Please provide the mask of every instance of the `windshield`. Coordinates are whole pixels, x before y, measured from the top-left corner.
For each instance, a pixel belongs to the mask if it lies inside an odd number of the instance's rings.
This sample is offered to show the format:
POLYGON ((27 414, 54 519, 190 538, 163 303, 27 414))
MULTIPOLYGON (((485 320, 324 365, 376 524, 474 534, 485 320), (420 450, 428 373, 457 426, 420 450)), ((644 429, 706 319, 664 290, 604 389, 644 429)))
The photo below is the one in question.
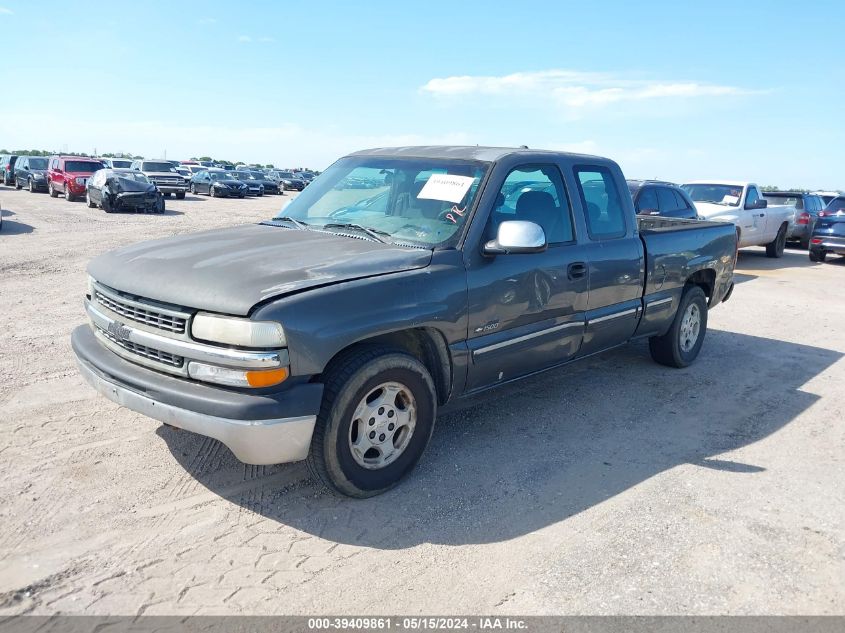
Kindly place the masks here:
POLYGON ((259 172, 250 172, 250 174, 253 178, 262 180, 265 179, 265 175, 263 173, 259 172))
POLYGON ((142 171, 159 172, 175 172, 175 167, 171 163, 167 162, 142 162, 142 171))
POLYGON ((229 175, 224 173, 216 172, 208 172, 211 179, 216 181, 227 180, 231 179, 229 175))
POLYGON ((326 225, 354 224, 376 232, 396 241, 429 247, 449 245, 455 241, 468 218, 478 193, 479 185, 487 170, 489 164, 429 159, 399 159, 375 156, 340 159, 280 213, 278 217, 289 217, 312 226, 334 230, 343 229, 326 225))
POLYGON ((132 160, 125 160, 111 159, 111 163, 114 168, 131 168, 132 160))
POLYGON ((96 162, 86 161, 66 161, 65 166, 65 171, 75 173, 93 173, 93 172, 103 168, 102 164, 96 162))
POLYGON ((291 179, 295 178, 295 176, 292 172, 285 171, 281 172, 277 172, 280 178, 287 178, 291 179))
POLYGON ((694 202, 700 202, 722 204, 729 206, 739 206, 739 202, 742 194, 743 187, 739 185, 711 184, 685 184, 680 187, 691 197, 694 202))
POLYGON ((29 158, 29 165, 31 169, 40 170, 47 170, 47 158, 29 158))
POLYGON ((134 180, 138 182, 146 183, 150 182, 146 175, 140 172, 134 171, 122 171, 118 172, 114 172, 114 175, 120 178, 125 179, 134 180))

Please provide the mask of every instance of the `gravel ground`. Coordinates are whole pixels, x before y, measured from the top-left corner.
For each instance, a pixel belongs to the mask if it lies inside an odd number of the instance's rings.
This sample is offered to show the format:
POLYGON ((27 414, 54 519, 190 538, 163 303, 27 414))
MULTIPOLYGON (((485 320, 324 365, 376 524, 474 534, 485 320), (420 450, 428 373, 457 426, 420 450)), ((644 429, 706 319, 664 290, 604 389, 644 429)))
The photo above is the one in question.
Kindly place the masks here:
POLYGON ((86 261, 104 251, 139 240, 255 221, 276 212, 284 199, 274 196, 250 200, 170 199, 166 216, 107 215, 78 203, 0 187, 4 219, 0 247, 0 613, 179 614, 418 614, 844 614, 845 610, 843 427, 845 259, 815 266, 798 250, 772 261, 756 248, 742 252, 734 298, 710 314, 710 329, 699 362, 682 371, 652 364, 644 344, 636 344, 499 390, 440 416, 431 447, 416 472, 396 490, 375 499, 355 501, 332 497, 308 479, 304 465, 244 466, 216 441, 164 426, 110 403, 82 382, 74 367, 68 335, 82 321, 86 261))

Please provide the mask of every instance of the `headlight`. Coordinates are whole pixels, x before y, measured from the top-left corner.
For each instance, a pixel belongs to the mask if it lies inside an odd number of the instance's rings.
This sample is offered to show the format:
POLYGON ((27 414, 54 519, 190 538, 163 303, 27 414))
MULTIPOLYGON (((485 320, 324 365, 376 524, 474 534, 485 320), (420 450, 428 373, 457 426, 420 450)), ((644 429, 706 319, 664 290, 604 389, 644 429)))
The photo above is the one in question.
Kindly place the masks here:
POLYGON ((94 287, 95 279, 91 275, 87 275, 87 292, 89 297, 94 298, 94 287))
POLYGON ((287 379, 289 372, 286 367, 268 370, 246 370, 223 367, 192 361, 188 365, 188 374, 193 379, 230 386, 258 388, 277 385, 287 379))
POLYGON ((40 173, 36 173, 35 175, 34 173, 34 179, 39 180, 43 180, 45 177, 45 175, 40 173))
POLYGON ((281 324, 271 321, 254 321, 247 319, 228 317, 205 313, 199 313, 194 317, 192 325, 192 334, 194 338, 231 345, 255 348, 276 348, 286 346, 286 337, 281 324))

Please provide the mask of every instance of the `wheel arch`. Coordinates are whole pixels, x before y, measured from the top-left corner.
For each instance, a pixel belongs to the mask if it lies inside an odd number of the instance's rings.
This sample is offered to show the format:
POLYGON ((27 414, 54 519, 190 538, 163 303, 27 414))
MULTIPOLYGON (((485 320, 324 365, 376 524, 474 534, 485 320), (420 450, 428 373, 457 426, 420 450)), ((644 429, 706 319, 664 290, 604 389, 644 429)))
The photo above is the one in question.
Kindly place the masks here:
POLYGON ((389 332, 356 341, 335 353, 326 365, 323 373, 311 378, 315 382, 321 381, 323 375, 352 354, 359 353, 365 349, 373 347, 386 347, 393 348, 409 354, 421 362, 430 373, 434 382, 439 406, 445 404, 451 395, 453 381, 452 360, 444 335, 436 328, 428 327, 418 327, 389 332))
POLYGON ((713 299, 716 282, 716 271, 711 268, 702 268, 689 275, 685 283, 685 291, 687 287, 700 287, 704 292, 708 300, 708 305, 713 299))

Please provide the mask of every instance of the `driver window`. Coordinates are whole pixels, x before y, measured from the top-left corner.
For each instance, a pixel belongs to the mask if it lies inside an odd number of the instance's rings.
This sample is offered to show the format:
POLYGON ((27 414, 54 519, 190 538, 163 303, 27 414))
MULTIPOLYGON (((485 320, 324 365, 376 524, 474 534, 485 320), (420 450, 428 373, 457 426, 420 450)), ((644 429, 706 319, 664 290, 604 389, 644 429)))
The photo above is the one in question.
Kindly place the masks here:
POLYGON ((495 235, 501 222, 513 220, 531 221, 543 227, 548 245, 559 244, 574 241, 574 232, 570 207, 559 169, 553 164, 534 164, 517 167, 509 173, 498 194, 492 214, 488 230, 491 240, 495 235))
POLYGON ((751 205, 758 202, 759 198, 759 195, 755 187, 749 187, 748 190, 746 200, 746 205, 751 205))

